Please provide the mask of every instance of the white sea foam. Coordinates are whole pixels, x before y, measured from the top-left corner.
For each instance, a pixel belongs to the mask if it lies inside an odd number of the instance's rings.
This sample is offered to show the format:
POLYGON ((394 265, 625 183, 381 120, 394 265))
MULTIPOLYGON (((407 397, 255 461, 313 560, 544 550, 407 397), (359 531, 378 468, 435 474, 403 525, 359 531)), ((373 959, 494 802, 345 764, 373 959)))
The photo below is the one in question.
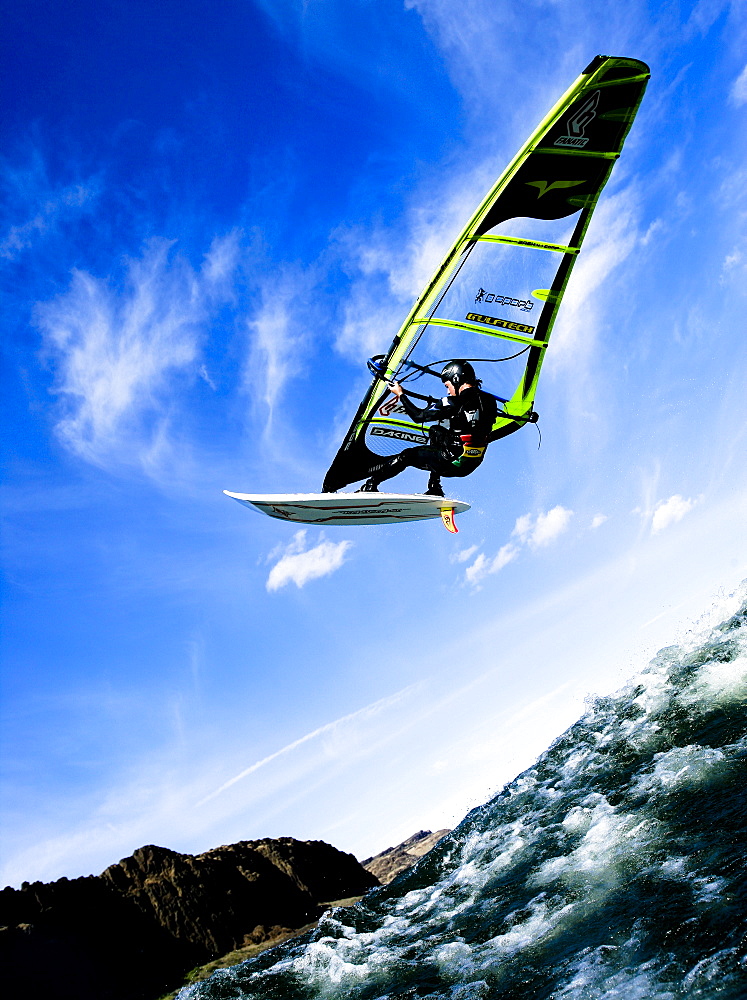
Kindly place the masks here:
POLYGON ((483 980, 452 987, 448 995, 449 1000, 480 1000, 489 997, 490 991, 489 985, 483 980))
POLYGON ((742 655, 728 662, 713 661, 705 664, 698 672, 694 680, 682 694, 682 701, 686 704, 692 704, 696 702, 725 704, 743 702, 747 700, 747 655, 742 655))
POLYGON ((666 984, 660 984, 652 970, 637 968, 626 968, 612 972, 602 967, 590 964, 580 968, 571 982, 555 995, 558 1000, 676 1000, 677 996, 666 984))
POLYGON ((684 990, 693 992, 689 995, 697 996, 701 993, 711 984, 718 984, 735 973, 747 974, 747 956, 736 947, 721 950, 700 960, 685 976, 682 983, 684 990))
POLYGON ((604 796, 598 796, 593 808, 575 808, 566 817, 572 827, 586 830, 576 848, 547 862, 540 867, 533 879, 538 885, 546 884, 560 878, 568 882, 584 882, 597 891, 607 892, 625 877, 631 861, 641 858, 656 839, 657 824, 652 820, 619 812, 604 796))
POLYGON ((741 918, 734 900, 739 885, 734 834, 734 796, 744 792, 734 777, 747 736, 737 728, 739 707, 747 694, 747 655, 739 621, 664 650, 623 692, 591 703, 585 716, 530 769, 492 801, 474 811, 420 868, 402 876, 402 882, 367 898, 357 911, 338 909, 325 914, 312 941, 281 957, 271 969, 250 973, 251 985, 227 969, 216 993, 194 987, 183 996, 259 999, 288 994, 311 1000, 398 1000, 408 995, 430 1000, 481 1000, 529 997, 541 981, 554 1000, 742 1000, 747 994, 747 956, 735 946, 734 926, 741 918), (732 823, 732 834, 711 838, 704 852, 701 801, 713 809, 715 830, 732 823), (661 937, 669 919, 672 933, 661 937), (712 941, 706 955, 701 941, 712 941))
POLYGON ((721 750, 697 745, 690 745, 683 747, 675 747, 668 751, 656 754, 654 758, 655 763, 651 773, 641 775, 635 783, 634 790, 644 793, 655 793, 669 790, 676 787, 695 786, 705 783, 712 779, 714 770, 724 759, 725 755, 721 750))
POLYGON ((510 930, 491 939, 480 949, 484 956, 489 951, 495 951, 502 957, 508 957, 523 949, 534 945, 554 931, 576 908, 572 903, 556 909, 552 908, 544 898, 538 897, 529 904, 527 917, 514 925, 510 930))

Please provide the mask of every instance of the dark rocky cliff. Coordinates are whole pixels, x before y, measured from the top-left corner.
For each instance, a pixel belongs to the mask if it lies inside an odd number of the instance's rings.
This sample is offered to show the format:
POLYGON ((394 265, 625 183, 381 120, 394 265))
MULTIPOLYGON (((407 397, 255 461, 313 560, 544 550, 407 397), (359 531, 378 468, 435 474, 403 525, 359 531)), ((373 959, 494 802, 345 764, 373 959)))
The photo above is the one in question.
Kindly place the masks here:
POLYGON ((0 893, 0 939, 7 990, 28 1000, 52 996, 57 1000, 149 1000, 179 982, 186 970, 249 941, 260 941, 277 933, 280 928, 297 928, 317 918, 326 901, 362 894, 379 882, 352 857, 323 842, 302 842, 289 838, 240 842, 194 856, 146 845, 99 876, 24 885, 19 891, 8 887, 0 893))

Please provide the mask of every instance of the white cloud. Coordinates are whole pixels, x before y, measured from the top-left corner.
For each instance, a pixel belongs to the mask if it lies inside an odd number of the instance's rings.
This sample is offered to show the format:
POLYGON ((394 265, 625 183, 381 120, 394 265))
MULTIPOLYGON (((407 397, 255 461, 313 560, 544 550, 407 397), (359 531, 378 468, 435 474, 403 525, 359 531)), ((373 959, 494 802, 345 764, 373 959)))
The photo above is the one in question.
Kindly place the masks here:
POLYGON ((731 272, 735 271, 743 263, 744 255, 739 247, 735 247, 733 251, 728 254, 724 259, 722 267, 722 272, 720 278, 720 284, 724 285, 731 272))
MULTIPOLYGON (((521 545, 528 545, 531 549, 535 549, 548 545, 567 529, 574 512, 558 505, 547 512, 541 512, 535 516, 530 513, 521 516, 516 520, 512 535, 519 543, 509 542, 502 546, 492 560, 481 552, 465 572, 465 582, 473 586, 478 586, 485 577, 498 572, 519 556, 521 545)), ((465 561, 477 550, 477 546, 473 546, 458 555, 452 561, 465 561)))
POLYGON ((517 537, 523 542, 527 539, 532 529, 533 523, 533 517, 531 513, 520 516, 516 521, 512 534, 517 537))
POLYGON ((260 289, 260 304, 248 324, 252 339, 244 374, 245 387, 261 397, 268 411, 267 429, 269 433, 277 403, 287 382, 301 370, 302 347, 307 339, 310 313, 309 294, 315 281, 314 273, 308 269, 303 272, 289 265, 275 270, 264 281, 260 289))
POLYGON ((465 549, 459 551, 450 556, 450 561, 454 563, 463 563, 470 559, 478 550, 479 546, 477 545, 473 545, 465 549))
POLYGON ((489 573, 489 562, 484 553, 480 554, 472 565, 466 569, 465 574, 466 582, 476 586, 481 579, 489 573))
POLYGON ((100 183, 96 177, 88 178, 85 182, 54 186, 50 183, 46 166, 39 153, 34 153, 27 168, 14 169, 6 164, 0 165, 0 182, 3 188, 3 215, 10 221, 11 217, 19 221, 9 224, 4 234, 0 238, 0 257, 15 259, 45 236, 56 231, 67 222, 93 210, 100 191, 100 183))
POLYGON ((294 338, 291 329, 291 310, 287 302, 281 299, 277 300, 265 299, 253 319, 249 320, 249 326, 253 333, 253 349, 245 373, 245 382, 250 387, 256 385, 257 377, 256 356, 261 357, 263 376, 263 397, 271 416, 277 400, 285 383, 295 370, 293 359, 294 338))
POLYGON ((335 234, 338 250, 343 259, 343 267, 353 278, 346 301, 343 325, 336 342, 338 351, 354 358, 385 350, 415 301, 494 179, 495 166, 482 163, 469 172, 430 178, 428 186, 420 189, 407 209, 401 226, 369 232, 362 227, 341 229, 335 234))
POLYGON ((590 526, 591 529, 595 529, 599 527, 603 524, 608 520, 608 516, 603 514, 596 514, 593 519, 590 526))
MULTIPOLYGON (((523 69, 519 56, 527 29, 527 7, 505 2, 485 3, 481 0, 463 0, 458 5, 451 0, 406 0, 406 6, 416 10, 441 52, 451 79, 462 95, 467 109, 475 118, 500 114, 502 118, 508 117, 505 106, 506 89, 518 80, 523 69), (495 59, 495 39, 501 39, 501 59, 495 59)), ((580 19, 571 3, 556 6, 554 21, 557 26, 557 35, 545 35, 553 30, 547 20, 543 20, 543 35, 547 45, 562 53, 573 68, 564 73, 562 62, 555 77, 538 83, 537 90, 546 85, 548 94, 543 95, 539 103, 548 106, 549 94, 560 92, 572 79, 583 56, 573 50, 573 39, 577 46, 582 40, 579 34, 580 19)))
POLYGON ((488 559, 482 552, 477 558, 473 564, 466 569, 465 574, 466 582, 474 586, 478 585, 484 577, 498 572, 517 557, 519 549, 510 543, 506 543, 498 552, 494 558, 488 559))
POLYGON ((214 239, 208 252, 205 256, 202 272, 208 288, 230 291, 231 283, 239 261, 241 230, 235 229, 222 237, 214 239))
POLYGON ((185 259, 172 254, 170 242, 153 240, 140 259, 129 260, 124 290, 115 290, 109 282, 82 271, 74 271, 70 289, 54 300, 37 306, 36 317, 57 376, 53 390, 60 398, 65 413, 58 421, 55 430, 67 448, 93 464, 139 463, 152 472, 168 445, 168 387, 177 373, 198 372, 200 326, 208 318, 211 306, 225 296, 229 270, 227 248, 217 240, 206 258, 206 269, 196 273, 185 259), (222 266, 216 267, 216 257, 222 257, 222 266))
POLYGON ((399 703, 416 689, 417 685, 412 685, 392 695, 385 697, 356 711, 317 728, 249 766, 225 782, 198 802, 197 806, 203 805, 240 781, 281 757, 289 754, 303 745, 323 736, 326 756, 343 756, 352 749, 352 744, 356 743, 355 734, 356 725, 369 722, 399 703))
MULTIPOLYGON (((271 569, 265 588, 272 593, 294 582, 299 589, 312 580, 331 574, 343 565, 348 551, 353 543, 347 539, 336 543, 325 540, 323 535, 318 544, 312 548, 306 549, 306 528, 296 532, 293 539, 282 551, 281 558, 271 569)), ((278 553, 277 549, 272 552, 270 558, 274 558, 278 553)))
POLYGON ((595 292, 602 289, 611 272, 628 257, 642 236, 637 226, 639 212, 637 196, 633 189, 629 187, 614 195, 605 197, 596 208, 594 218, 568 285, 552 336, 552 351, 548 355, 548 364, 551 372, 570 366, 577 367, 593 349, 598 326, 597 315, 599 305, 604 296, 595 296, 595 292))
POLYGON ((198 370, 198 374, 213 391, 217 391, 217 386, 215 382, 208 371, 206 365, 202 364, 198 370))
POLYGON ((423 195, 423 200, 411 207, 408 217, 409 236, 404 252, 404 261, 390 262, 389 281, 395 294, 406 300, 414 299, 422 290, 494 180, 495 167, 482 163, 460 175, 444 179, 439 185, 438 197, 434 198, 432 189, 423 195))
POLYGON ((343 354, 354 360, 384 352, 401 324, 406 314, 406 308, 403 303, 395 302, 383 303, 373 288, 368 286, 365 279, 352 287, 344 307, 343 325, 336 340, 336 347, 343 354))
POLYGON ((524 515, 517 519, 513 534, 519 538, 521 542, 528 544, 532 548, 538 548, 549 544, 567 529, 574 512, 558 505, 545 513, 541 512, 535 518, 530 514, 524 515))
POLYGON ((668 499, 660 501, 656 506, 653 513, 651 527, 651 533, 656 534, 670 525, 679 521, 695 506, 696 500, 683 498, 680 494, 675 494, 668 499))
POLYGON ((747 103, 747 64, 732 86, 730 95, 732 101, 737 107, 747 103))
POLYGON ((684 26, 685 38, 695 34, 706 35, 723 10, 729 6, 729 0, 698 0, 684 26))

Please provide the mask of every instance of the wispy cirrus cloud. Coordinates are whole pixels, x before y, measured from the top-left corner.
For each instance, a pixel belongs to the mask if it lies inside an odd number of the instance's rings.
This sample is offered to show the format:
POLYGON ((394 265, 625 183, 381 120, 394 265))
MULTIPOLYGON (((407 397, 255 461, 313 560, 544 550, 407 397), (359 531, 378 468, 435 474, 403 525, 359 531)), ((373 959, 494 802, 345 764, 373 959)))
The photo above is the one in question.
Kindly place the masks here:
POLYGON ((335 756, 350 752, 352 745, 358 742, 355 735, 356 727, 367 724, 396 706, 416 690, 417 685, 413 685, 321 726, 306 734, 250 765, 234 776, 227 780, 197 803, 198 807, 220 795, 229 788, 280 758, 291 754, 300 747, 313 741, 322 740, 326 743, 327 756, 335 756))
POLYGON ((67 222, 93 210, 101 192, 101 181, 95 176, 69 183, 51 182, 44 161, 38 151, 34 150, 25 166, 14 166, 6 161, 0 161, 0 185, 2 189, 0 233, 0 257, 10 260, 18 259, 38 241, 61 227, 67 222))
POLYGON ((644 236, 639 229, 639 209, 637 193, 629 186, 615 195, 604 197, 596 208, 594 219, 568 285, 552 336, 552 351, 548 355, 548 368, 552 373, 562 369, 575 374, 584 371, 584 365, 595 345, 600 315, 607 297, 600 293, 613 270, 625 260, 644 236))
POLYGON ((263 280, 258 290, 258 304, 247 322, 251 340, 244 372, 245 387, 260 398, 266 407, 266 433, 271 429, 276 408, 288 381, 303 369, 302 348, 309 338, 312 293, 316 280, 314 269, 301 269, 288 265, 276 269, 263 280))
POLYGON ((423 683, 415 683, 316 727, 246 765, 246 746, 252 739, 229 733, 216 752, 207 751, 187 760, 171 742, 130 763, 111 784, 77 802, 68 822, 61 816, 52 828, 37 816, 29 818, 24 835, 16 847, 7 842, 0 874, 4 884, 18 885, 26 878, 48 880, 103 870, 115 858, 125 856, 144 843, 165 843, 177 850, 196 851, 214 844, 265 835, 272 820, 297 799, 304 799, 308 807, 302 828, 310 821, 309 838, 321 839, 329 822, 328 803, 336 781, 352 775, 364 801, 366 782, 361 783, 360 772, 366 765, 378 776, 381 746, 399 738, 417 723, 419 711, 423 713, 423 683), (318 793, 320 784, 331 790, 318 793))
POLYGON ((76 215, 90 207, 97 195, 98 191, 96 185, 75 184, 60 189, 46 197, 30 217, 23 222, 10 226, 0 241, 0 256, 9 259, 13 259, 32 246, 36 238, 44 235, 59 225, 65 218, 76 215))
POLYGON ((664 38, 669 38, 679 18, 679 10, 662 12, 652 16, 645 0, 631 0, 630 5, 604 4, 604 17, 599 17, 599 5, 583 0, 571 3, 542 0, 526 0, 520 5, 507 0, 463 0, 458 5, 451 0, 406 0, 406 6, 416 11, 443 58, 452 81, 462 96, 466 111, 484 142, 488 122, 504 121, 516 140, 523 138, 515 130, 524 131, 525 115, 537 121, 558 94, 568 86, 594 53, 640 52, 644 38, 649 53, 664 38), (532 49, 531 71, 527 71, 525 50, 527 31, 531 29, 532 49), (528 96, 519 98, 515 84, 519 79, 528 96), (496 40, 500 38, 500 58, 496 59, 496 40), (506 103, 507 92, 517 99, 506 103))
POLYGON ((343 322, 336 341, 337 350, 350 357, 358 358, 386 348, 416 299, 494 178, 490 167, 483 163, 477 167, 467 167, 465 174, 433 178, 430 189, 416 192, 400 223, 387 230, 379 227, 370 232, 364 227, 341 228, 335 235, 336 248, 351 279, 351 286, 343 313, 343 322))
POLYGON ((245 371, 245 383, 249 388, 257 385, 257 361, 259 357, 262 373, 262 395, 269 412, 270 422, 277 401, 287 380, 295 371, 293 347, 297 338, 292 333, 292 312, 288 299, 264 297, 260 307, 248 322, 252 335, 252 347, 245 371))
POLYGON ((123 287, 84 271, 75 270, 68 292, 36 307, 35 321, 43 333, 46 352, 55 373, 54 391, 62 412, 54 429, 65 446, 80 457, 99 466, 138 464, 150 472, 156 470, 168 446, 169 388, 175 378, 200 374, 198 361, 203 326, 216 306, 231 295, 231 278, 238 258, 238 233, 215 240, 198 271, 174 251, 171 242, 154 239, 139 258, 128 260, 123 287))
POLYGON ((730 93, 731 102, 738 107, 747 104, 747 64, 744 68, 733 84, 730 93))
POLYGON ((684 29, 686 36, 698 35, 702 36, 707 33, 721 13, 733 5, 733 0, 698 0, 684 25, 684 29))
POLYGON ((295 533, 292 541, 286 546, 282 546, 273 550, 268 559, 280 557, 270 571, 265 588, 272 593, 293 582, 299 590, 311 581, 333 573, 342 566, 353 543, 347 539, 337 543, 326 540, 323 535, 315 546, 307 547, 307 529, 302 529, 295 533))

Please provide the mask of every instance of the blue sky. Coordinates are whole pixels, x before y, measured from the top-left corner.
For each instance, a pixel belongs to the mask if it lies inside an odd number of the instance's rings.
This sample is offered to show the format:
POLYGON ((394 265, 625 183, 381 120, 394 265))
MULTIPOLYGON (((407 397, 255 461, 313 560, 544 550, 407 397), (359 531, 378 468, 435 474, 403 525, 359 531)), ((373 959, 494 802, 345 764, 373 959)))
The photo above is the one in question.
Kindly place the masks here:
MULTIPOLYGON (((146 842, 192 852, 240 839, 282 835, 324 839, 363 858, 421 829, 453 825, 525 766, 580 714, 585 696, 617 687, 659 645, 673 641, 747 575, 747 395, 745 391, 747 18, 738 2, 506 0, 227 0, 223 3, 55 2, 4 0, 2 214, 3 419, 3 884, 96 872, 146 842), (481 197, 550 106, 597 52, 641 58, 653 75, 634 129, 598 207, 553 336, 538 394, 543 447, 532 427, 493 447, 484 466, 457 491, 474 506, 451 537, 437 524, 302 531, 247 512, 221 493, 316 491, 368 380, 364 358, 386 348, 415 296, 481 197)), ((396 485, 420 491, 424 474, 410 471, 396 485)))

